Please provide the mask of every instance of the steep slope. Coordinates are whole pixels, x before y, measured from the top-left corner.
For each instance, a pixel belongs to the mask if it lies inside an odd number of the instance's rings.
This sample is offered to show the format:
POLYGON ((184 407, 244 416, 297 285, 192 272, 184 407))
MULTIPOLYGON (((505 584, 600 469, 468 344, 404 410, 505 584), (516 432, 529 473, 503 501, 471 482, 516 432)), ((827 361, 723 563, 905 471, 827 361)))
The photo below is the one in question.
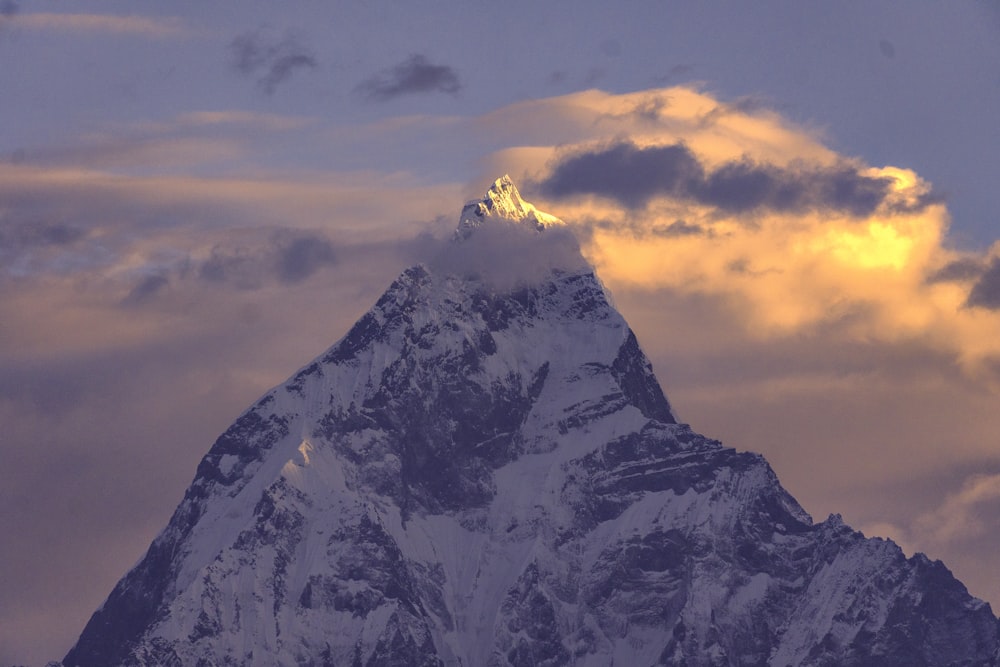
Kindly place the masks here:
POLYGON ((940 563, 906 558, 892 542, 866 539, 833 517, 817 526, 783 489, 762 457, 724 447, 678 423, 634 336, 555 219, 524 202, 506 177, 463 211, 455 242, 439 260, 406 270, 342 340, 253 405, 211 446, 180 506, 141 562, 119 582, 64 661, 67 666, 279 664, 284 665, 996 665, 999 626, 988 605, 971 597, 940 563), (526 281, 507 270, 516 258, 490 264, 491 249, 529 258, 534 272, 526 281))

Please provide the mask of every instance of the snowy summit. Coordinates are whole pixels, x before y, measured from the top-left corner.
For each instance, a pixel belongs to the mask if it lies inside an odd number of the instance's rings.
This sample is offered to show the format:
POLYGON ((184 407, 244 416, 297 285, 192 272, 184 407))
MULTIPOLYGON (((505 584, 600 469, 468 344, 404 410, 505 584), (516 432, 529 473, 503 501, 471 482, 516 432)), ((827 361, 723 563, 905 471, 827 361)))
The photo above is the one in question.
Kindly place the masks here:
POLYGON ((508 174, 496 180, 481 200, 475 200, 466 204, 462 210, 456 236, 460 238, 466 238, 472 230, 487 224, 507 224, 516 223, 542 230, 548 227, 564 224, 559 218, 539 210, 533 205, 523 200, 518 190, 508 174))

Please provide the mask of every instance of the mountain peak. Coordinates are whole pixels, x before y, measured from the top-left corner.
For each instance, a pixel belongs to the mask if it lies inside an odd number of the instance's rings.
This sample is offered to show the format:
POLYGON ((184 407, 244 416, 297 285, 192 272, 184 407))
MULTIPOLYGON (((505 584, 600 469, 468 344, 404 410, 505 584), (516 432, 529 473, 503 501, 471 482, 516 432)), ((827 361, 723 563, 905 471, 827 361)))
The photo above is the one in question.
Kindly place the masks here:
POLYGON ((908 560, 895 544, 852 531, 837 515, 817 525, 782 487, 763 457, 729 448, 678 423, 637 339, 589 266, 557 271, 572 255, 584 262, 567 229, 546 229, 555 220, 523 201, 508 176, 496 181, 482 200, 465 207, 456 244, 433 265, 408 268, 340 341, 247 409, 213 444, 166 528, 98 609, 63 662, 68 667, 253 664, 459 667, 585 664, 756 665, 1000 665, 1000 622, 941 565, 919 555, 908 560))
POLYGON ((474 229, 481 227, 489 221, 527 226, 541 231, 548 227, 564 224, 560 219, 537 209, 534 205, 524 200, 509 175, 506 174, 494 181, 482 199, 469 202, 463 208, 456 234, 456 238, 467 238, 474 229))

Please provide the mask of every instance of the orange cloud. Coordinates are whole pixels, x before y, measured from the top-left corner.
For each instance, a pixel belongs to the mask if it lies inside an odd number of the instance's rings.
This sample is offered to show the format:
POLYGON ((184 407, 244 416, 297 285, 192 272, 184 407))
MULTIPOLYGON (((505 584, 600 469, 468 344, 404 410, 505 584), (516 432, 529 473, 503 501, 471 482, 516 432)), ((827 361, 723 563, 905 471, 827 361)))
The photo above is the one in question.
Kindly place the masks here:
MULTIPOLYGON (((694 185, 642 190, 644 199, 614 200, 599 189, 558 197, 536 187, 535 202, 586 231, 585 249, 613 289, 660 289, 719 297, 741 316, 747 332, 757 337, 787 336, 839 322, 849 322, 840 330, 853 340, 920 341, 947 352, 975 375, 988 359, 1000 357, 1000 311, 966 306, 972 279, 931 280, 943 266, 967 256, 950 249, 947 236, 950 220, 946 206, 914 171, 896 166, 873 167, 825 147, 819 132, 794 125, 777 114, 752 105, 726 104, 692 88, 677 87, 622 95, 591 91, 514 105, 480 118, 482 125, 508 134, 521 126, 532 145, 513 146, 494 152, 483 164, 488 172, 506 171, 542 185, 578 155, 602 157, 613 167, 610 151, 616 146, 629 145, 633 155, 649 156, 656 147, 681 146, 697 161, 694 185), (754 208, 737 199, 712 199, 713 179, 731 178, 720 186, 744 188, 724 195, 753 199, 753 178, 764 179, 773 190, 754 208), (791 187, 819 189, 799 206, 781 207, 791 187), (551 127, 558 127, 559 144, 541 143, 551 127)), ((595 178, 615 179, 614 170, 598 172, 595 178)))
POLYGON ((35 30, 50 30, 70 32, 123 34, 141 35, 146 37, 163 38, 181 36, 190 33, 190 29, 179 19, 171 17, 159 18, 97 14, 41 13, 21 13, 15 16, 16 26, 35 30))

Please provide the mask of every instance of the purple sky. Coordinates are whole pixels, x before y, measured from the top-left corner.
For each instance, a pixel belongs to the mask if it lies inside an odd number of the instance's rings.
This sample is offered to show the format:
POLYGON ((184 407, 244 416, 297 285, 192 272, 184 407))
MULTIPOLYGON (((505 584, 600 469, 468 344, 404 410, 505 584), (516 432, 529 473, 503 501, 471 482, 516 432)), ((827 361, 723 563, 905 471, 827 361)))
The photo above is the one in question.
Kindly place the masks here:
POLYGON ((791 493, 818 519, 837 511, 853 526, 943 559, 976 595, 1000 605, 996 554, 1000 548, 1000 254, 995 216, 999 208, 1000 10, 988 3, 630 3, 611 13, 605 3, 313 2, 8 2, 0 2, 0 451, 0 665, 60 659, 97 606, 164 525, 214 438, 255 398, 335 342, 402 269, 426 256, 454 227, 461 204, 508 171, 530 201, 569 222, 632 325, 682 419, 734 447, 764 452, 791 493))

